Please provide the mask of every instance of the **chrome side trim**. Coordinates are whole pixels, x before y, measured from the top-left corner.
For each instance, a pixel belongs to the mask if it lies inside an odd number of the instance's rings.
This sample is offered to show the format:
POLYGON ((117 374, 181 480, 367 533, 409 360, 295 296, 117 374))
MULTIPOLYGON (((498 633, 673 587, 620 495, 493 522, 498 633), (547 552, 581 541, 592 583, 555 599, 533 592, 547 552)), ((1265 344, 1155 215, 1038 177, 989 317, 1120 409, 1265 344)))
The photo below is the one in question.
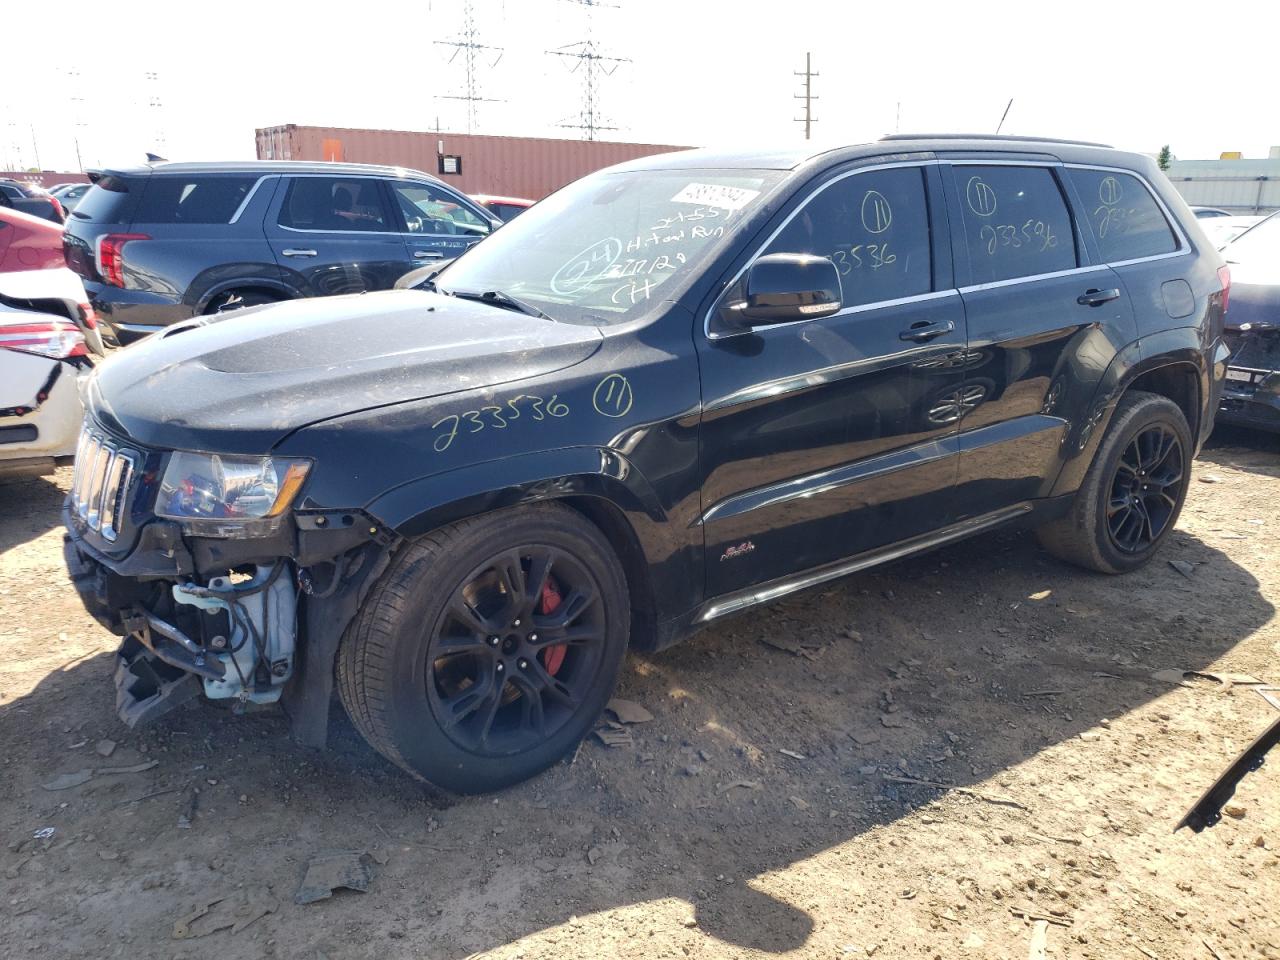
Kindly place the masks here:
POLYGON ((878 565, 941 546, 1002 524, 1030 512, 1032 504, 1022 503, 989 514, 959 522, 941 530, 894 545, 866 552, 855 557, 731 593, 703 604, 694 615, 693 623, 702 624, 756 605, 878 565))
POLYGON ((1109 269, 1104 263, 1033 275, 1010 278, 1001 280, 969 285, 957 289, 962 294, 976 292, 1079 274, 1098 271, 1105 271, 1109 269))
POLYGON ((694 524, 701 525, 802 498, 818 495, 870 478, 884 476, 905 469, 935 462, 958 453, 955 437, 929 441, 876 457, 843 465, 808 475, 782 481, 732 496, 712 506, 694 524))

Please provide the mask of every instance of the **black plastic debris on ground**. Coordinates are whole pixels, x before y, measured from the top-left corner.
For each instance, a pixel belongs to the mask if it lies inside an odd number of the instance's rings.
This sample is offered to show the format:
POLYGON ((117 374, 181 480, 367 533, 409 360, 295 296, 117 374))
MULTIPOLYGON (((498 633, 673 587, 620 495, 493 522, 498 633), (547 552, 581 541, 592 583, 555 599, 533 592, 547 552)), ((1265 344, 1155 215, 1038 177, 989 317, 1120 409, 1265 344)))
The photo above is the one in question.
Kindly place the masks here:
POLYGON ((365 893, 376 874, 376 862, 369 853, 361 851, 325 851, 312 857, 294 899, 296 904, 307 904, 331 897, 334 890, 343 888, 365 893))

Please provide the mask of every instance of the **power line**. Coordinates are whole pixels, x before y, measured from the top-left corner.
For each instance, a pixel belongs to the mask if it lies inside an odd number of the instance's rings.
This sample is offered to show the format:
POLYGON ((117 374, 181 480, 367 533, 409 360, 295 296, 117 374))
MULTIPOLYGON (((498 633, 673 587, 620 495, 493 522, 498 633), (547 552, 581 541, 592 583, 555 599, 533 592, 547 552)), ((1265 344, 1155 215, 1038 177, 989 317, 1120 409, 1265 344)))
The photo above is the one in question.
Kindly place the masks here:
POLYGON ((811 70, 811 53, 806 52, 806 65, 804 72, 794 71, 795 75, 804 77, 804 93, 794 95, 793 99, 803 99, 805 103, 804 114, 803 118, 796 118, 795 122, 804 122, 805 139, 809 141, 811 134, 811 126, 818 120, 812 116, 812 101, 819 98, 812 93, 811 79, 820 75, 811 70))
POLYGON ((434 41, 436 45, 454 48, 447 62, 453 64, 461 55, 464 69, 464 94, 438 95, 436 99, 453 99, 465 102, 467 132, 471 133, 478 124, 478 104, 482 102, 502 102, 496 99, 484 97, 480 94, 479 73, 481 60, 493 59, 483 66, 494 68, 503 56, 504 48, 481 43, 476 25, 472 0, 463 0, 463 28, 454 40, 434 41))
POLYGON ((568 68, 571 73, 581 71, 583 84, 582 105, 576 122, 559 122, 558 127, 581 130, 585 140, 594 140, 597 132, 617 130, 616 126, 606 125, 599 104, 599 85, 602 77, 611 75, 624 63, 633 62, 628 58, 612 56, 597 45, 592 36, 594 9, 603 6, 617 8, 617 4, 606 4, 596 0, 565 0, 585 8, 586 18, 585 27, 586 39, 545 52, 574 61, 568 68))

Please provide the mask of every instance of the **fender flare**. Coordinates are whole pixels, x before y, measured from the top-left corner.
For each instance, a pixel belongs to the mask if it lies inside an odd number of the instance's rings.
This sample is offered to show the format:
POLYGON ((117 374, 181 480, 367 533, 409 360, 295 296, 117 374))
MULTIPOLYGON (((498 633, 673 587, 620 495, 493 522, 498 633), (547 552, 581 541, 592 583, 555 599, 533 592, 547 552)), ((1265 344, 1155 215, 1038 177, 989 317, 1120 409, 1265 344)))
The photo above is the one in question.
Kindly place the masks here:
POLYGON ((1117 351, 1100 380, 1087 415, 1064 438, 1064 463, 1050 496, 1070 494, 1077 490, 1093 460, 1120 398, 1139 377, 1158 369, 1175 366, 1189 367, 1196 373, 1198 392, 1197 403, 1202 424, 1206 415, 1205 405, 1211 395, 1210 384, 1211 373, 1198 327, 1183 327, 1163 331, 1135 340, 1117 351))

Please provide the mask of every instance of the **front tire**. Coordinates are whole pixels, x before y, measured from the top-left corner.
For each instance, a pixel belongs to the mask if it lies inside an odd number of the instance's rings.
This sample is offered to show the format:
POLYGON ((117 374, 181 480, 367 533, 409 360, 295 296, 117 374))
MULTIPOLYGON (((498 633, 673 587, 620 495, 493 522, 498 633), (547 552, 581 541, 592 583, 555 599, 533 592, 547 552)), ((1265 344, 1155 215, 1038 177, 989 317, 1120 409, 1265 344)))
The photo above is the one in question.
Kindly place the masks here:
POLYGON ((1088 569, 1111 574, 1131 571, 1147 563, 1174 528, 1189 487, 1193 442, 1186 418, 1178 406, 1165 397, 1142 391, 1133 391, 1123 396, 1067 516, 1036 530, 1041 544, 1053 555, 1088 569))
POLYGON ((615 555, 600 531, 574 510, 555 503, 502 510, 443 527, 405 546, 369 596, 345 636, 338 657, 338 685, 342 701, 358 730, 378 751, 416 777, 454 793, 477 793, 506 787, 535 775, 567 753, 589 732, 611 694, 628 643, 630 614, 625 578, 615 555))

